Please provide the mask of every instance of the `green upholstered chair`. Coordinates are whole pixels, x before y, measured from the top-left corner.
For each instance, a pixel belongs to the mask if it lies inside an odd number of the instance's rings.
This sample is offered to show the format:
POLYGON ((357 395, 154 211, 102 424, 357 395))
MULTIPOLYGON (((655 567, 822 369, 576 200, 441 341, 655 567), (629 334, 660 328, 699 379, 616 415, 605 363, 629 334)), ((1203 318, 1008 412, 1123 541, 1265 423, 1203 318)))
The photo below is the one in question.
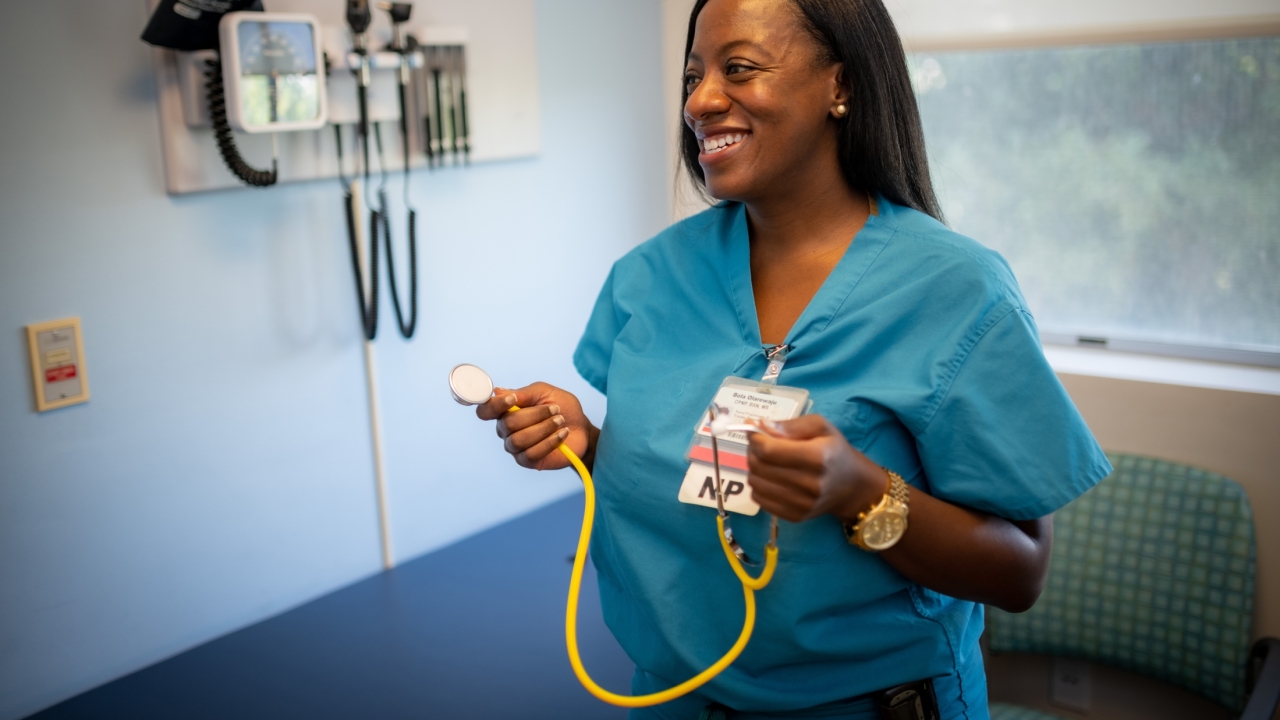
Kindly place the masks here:
MULTIPOLYGON (((1255 568, 1254 524, 1247 495, 1233 480, 1195 468, 1141 456, 1108 454, 1115 471, 1094 488, 1055 514, 1052 559, 1046 588, 1036 605, 1026 613, 1012 614, 987 607, 987 641, 990 652, 1032 653, 1075 658, 1141 673, 1198 693, 1241 715, 1242 720, 1271 720, 1280 696, 1280 640, 1262 639, 1250 650, 1255 568)), ((991 706, 992 720, 1042 720, 1056 717, 1037 711, 998 703, 991 706)))

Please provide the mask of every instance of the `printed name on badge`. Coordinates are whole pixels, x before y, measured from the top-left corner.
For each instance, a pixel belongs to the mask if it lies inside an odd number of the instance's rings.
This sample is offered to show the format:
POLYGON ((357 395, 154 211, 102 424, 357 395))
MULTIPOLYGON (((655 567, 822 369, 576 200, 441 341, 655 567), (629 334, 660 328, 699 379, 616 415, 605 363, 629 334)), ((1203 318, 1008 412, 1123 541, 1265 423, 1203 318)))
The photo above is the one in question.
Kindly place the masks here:
MULTIPOLYGON (((797 417, 797 399, 774 394, 759 392, 741 387, 724 386, 717 392, 714 403, 718 406, 727 409, 735 422, 750 420, 764 420, 781 421, 797 417)), ((719 439, 746 444, 748 440, 746 434, 739 432, 731 432, 724 435, 719 439)), ((710 437, 709 418, 705 412, 698 429, 698 434, 705 437, 710 437)))

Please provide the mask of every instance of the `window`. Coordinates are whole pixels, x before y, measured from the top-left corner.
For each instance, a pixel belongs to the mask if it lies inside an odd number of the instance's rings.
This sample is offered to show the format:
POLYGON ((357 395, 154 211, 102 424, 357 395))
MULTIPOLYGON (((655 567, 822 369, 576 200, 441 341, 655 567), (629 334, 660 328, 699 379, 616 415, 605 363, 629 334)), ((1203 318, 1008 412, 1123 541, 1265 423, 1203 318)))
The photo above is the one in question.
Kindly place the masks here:
POLYGON ((940 201, 950 226, 1001 252, 1012 266, 1046 339, 1081 337, 1166 348, 1178 346, 1257 364, 1280 365, 1280 37, 1079 47, 917 53, 909 57, 940 201))

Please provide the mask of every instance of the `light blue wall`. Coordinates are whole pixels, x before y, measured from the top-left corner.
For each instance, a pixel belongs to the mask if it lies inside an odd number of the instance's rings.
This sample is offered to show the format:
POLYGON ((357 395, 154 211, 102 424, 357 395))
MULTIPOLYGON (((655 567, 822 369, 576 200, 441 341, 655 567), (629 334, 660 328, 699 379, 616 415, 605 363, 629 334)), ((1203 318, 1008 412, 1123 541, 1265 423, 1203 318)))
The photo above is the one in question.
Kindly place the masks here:
MULTIPOLYGON (((0 5, 0 271, 0 719, 22 715, 378 571, 379 551, 362 355, 336 181, 169 197, 165 194, 149 51, 136 39, 144 20, 140 2, 49 0, 0 5), (70 315, 82 317, 92 402, 43 414, 34 413, 23 325, 70 315)), ((541 378, 587 393, 572 371, 569 356, 610 262, 663 225, 667 216, 660 72, 659 3, 630 0, 537 0, 543 152, 538 159, 414 177, 414 201, 423 217, 420 336, 405 344, 384 316, 378 358, 395 549, 401 559, 430 550, 576 490, 575 477, 523 472, 505 460, 491 431, 447 398, 445 371, 459 360, 481 363, 508 386, 541 378)), ((586 396, 597 418, 602 401, 586 396)))

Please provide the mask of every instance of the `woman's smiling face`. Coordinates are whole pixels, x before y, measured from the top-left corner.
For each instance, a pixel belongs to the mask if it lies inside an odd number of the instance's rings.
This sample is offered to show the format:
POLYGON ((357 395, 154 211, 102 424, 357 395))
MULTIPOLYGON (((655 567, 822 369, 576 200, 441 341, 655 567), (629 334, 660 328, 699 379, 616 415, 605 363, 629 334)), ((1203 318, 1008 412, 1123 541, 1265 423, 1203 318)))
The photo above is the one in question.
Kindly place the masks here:
POLYGON ((815 160, 835 163, 838 144, 833 109, 847 98, 841 85, 840 64, 824 60, 822 48, 804 27, 800 11, 791 0, 710 0, 699 14, 685 75, 688 98, 684 107, 684 120, 698 139, 698 161, 703 170, 708 192, 715 198, 748 202, 786 191, 814 167, 815 160))

